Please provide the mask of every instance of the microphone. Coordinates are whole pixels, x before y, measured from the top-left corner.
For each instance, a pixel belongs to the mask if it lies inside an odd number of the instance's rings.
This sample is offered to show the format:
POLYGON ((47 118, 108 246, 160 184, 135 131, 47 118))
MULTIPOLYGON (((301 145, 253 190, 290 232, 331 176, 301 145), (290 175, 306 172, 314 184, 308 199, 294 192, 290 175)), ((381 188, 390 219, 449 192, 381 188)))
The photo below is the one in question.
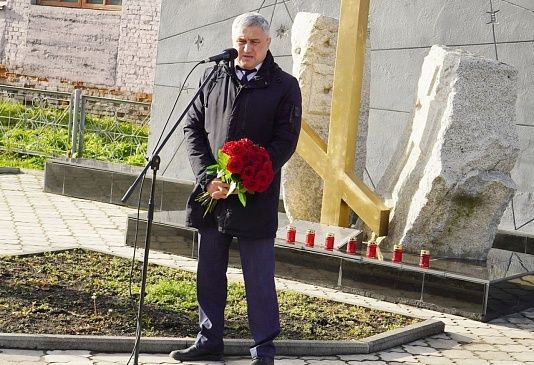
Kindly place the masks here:
POLYGON ((229 49, 226 49, 221 53, 205 59, 200 62, 201 64, 204 63, 212 62, 229 61, 233 60, 238 57, 238 52, 236 49, 232 48, 227 48, 229 49))

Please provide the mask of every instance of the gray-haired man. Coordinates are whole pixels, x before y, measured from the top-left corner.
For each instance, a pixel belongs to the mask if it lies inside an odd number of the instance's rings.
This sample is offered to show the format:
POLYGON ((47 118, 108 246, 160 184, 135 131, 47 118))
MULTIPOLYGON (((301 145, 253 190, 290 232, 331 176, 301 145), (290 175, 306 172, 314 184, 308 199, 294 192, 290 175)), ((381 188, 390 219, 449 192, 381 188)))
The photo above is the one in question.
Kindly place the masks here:
POLYGON ((301 96, 297 80, 285 72, 276 64, 270 51, 269 22, 258 13, 248 13, 235 18, 232 27, 233 46, 239 51, 235 67, 226 65, 217 70, 214 78, 215 82, 202 92, 189 113, 184 129, 190 162, 196 178, 196 184, 187 205, 187 224, 199 230, 199 254, 197 276, 197 296, 199 304, 200 331, 194 345, 186 349, 173 351, 170 355, 173 359, 182 361, 201 360, 221 360, 223 355, 224 309, 226 304, 228 252, 230 243, 234 237, 238 240, 246 291, 248 319, 254 343, 250 350, 254 365, 269 365, 274 363, 275 350, 273 341, 280 331, 278 307, 274 279, 274 240, 278 226, 278 204, 280 189, 280 170, 295 151, 300 129, 301 109, 301 96), (215 163, 218 149, 227 141, 237 140, 248 137, 255 143, 265 147, 270 156, 275 174, 273 181, 267 191, 248 196, 246 208, 241 205, 236 195, 227 196, 229 186, 215 177, 206 173, 206 167, 215 163), (198 195, 207 191, 215 199, 219 200, 213 213, 204 216, 204 208, 195 200, 198 195))

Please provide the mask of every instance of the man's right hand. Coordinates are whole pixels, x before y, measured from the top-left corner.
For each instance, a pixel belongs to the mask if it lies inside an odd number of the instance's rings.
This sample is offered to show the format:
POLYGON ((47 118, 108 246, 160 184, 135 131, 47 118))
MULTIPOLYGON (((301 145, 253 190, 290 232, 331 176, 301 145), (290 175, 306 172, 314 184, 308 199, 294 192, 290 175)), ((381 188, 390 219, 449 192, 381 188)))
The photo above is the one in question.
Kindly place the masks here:
POLYGON ((209 193, 212 198, 217 200, 220 199, 226 199, 229 188, 229 184, 224 183, 220 179, 216 178, 212 180, 211 180, 206 187, 206 191, 209 193))

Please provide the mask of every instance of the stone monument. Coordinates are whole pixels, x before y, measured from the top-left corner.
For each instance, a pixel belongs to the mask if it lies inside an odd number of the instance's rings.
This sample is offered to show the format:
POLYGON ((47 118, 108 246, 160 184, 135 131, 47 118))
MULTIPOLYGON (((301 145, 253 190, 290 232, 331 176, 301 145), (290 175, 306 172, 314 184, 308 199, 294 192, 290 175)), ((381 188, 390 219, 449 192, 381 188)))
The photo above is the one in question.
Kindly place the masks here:
POLYGON ((416 105, 409 136, 399 147, 396 161, 397 171, 391 174, 388 205, 394 207, 391 217, 389 234, 384 245, 403 244, 405 251, 416 253, 421 249, 429 249, 433 256, 473 259, 485 259, 494 239, 497 227, 504 211, 515 191, 515 185, 510 176, 519 153, 518 138, 514 123, 517 92, 517 72, 511 66, 462 51, 434 45, 425 59, 419 81, 416 105))
MULTIPOLYGON (((302 96, 303 119, 326 141, 328 137, 334 73, 337 37, 339 21, 333 18, 314 13, 299 12, 295 18, 291 33, 292 39, 293 75, 299 80, 302 96)), ((297 219, 313 222, 319 222, 321 213, 321 202, 323 191, 323 181, 319 176, 298 154, 294 155, 283 168, 282 181, 282 193, 284 200, 285 211, 290 221, 297 219)), ((362 93, 357 144, 355 171, 357 176, 362 177, 365 166, 367 129, 369 110, 370 62, 369 41, 367 43, 364 82, 362 93)))

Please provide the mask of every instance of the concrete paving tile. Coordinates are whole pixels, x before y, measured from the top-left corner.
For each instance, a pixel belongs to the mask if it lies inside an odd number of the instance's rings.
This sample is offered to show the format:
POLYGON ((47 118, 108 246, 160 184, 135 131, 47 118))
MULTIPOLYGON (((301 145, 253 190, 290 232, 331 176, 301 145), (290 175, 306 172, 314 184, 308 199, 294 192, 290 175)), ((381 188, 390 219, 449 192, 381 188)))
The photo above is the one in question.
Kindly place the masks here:
POLYGON ((91 359, 91 360, 96 361, 104 361, 114 363, 122 363, 124 364, 130 359, 130 354, 105 353, 95 353, 97 354, 92 354, 91 359))
MULTIPOLYGON (((277 357, 275 360, 275 364, 294 365, 306 365, 306 361, 298 358, 291 358, 277 357)), ((228 363, 228 361, 224 361, 226 362, 227 365, 228 363)), ((251 361, 249 360, 248 360, 249 362, 251 361)))
POLYGON ((22 246, 20 242, 16 242, 12 241, 7 242, 3 240, 0 241, 1 242, 2 248, 12 249, 15 248, 21 248, 22 246))
MULTIPOLYGON (((225 357, 224 362, 224 364, 229 365, 249 365, 251 361, 249 358, 239 357, 225 357)), ((277 362, 274 362, 278 364, 281 363, 277 360, 274 360, 277 362)), ((222 364, 220 363, 212 363, 215 364, 222 364)))
POLYGON ((510 353, 511 357, 519 361, 534 361, 534 351, 524 351, 526 352, 516 353, 510 353))
POLYGON ((339 358, 343 361, 352 361, 354 362, 359 361, 357 362, 364 361, 379 360, 379 358, 377 354, 364 354, 358 355, 354 354, 356 355, 340 355, 339 358))
POLYGON ((475 355, 471 352, 466 350, 458 349, 447 349, 441 351, 441 354, 446 357, 453 359, 471 359, 475 358, 475 355))
POLYGON ((508 360, 512 358, 510 354, 506 352, 500 351, 475 351, 475 354, 480 358, 488 360, 508 360))
POLYGON ((516 339, 515 341, 516 343, 530 348, 531 350, 534 349, 534 339, 516 339))
POLYGON ((69 355, 74 356, 87 357, 88 358, 92 356, 91 352, 86 350, 49 350, 44 353, 47 355, 53 356, 52 355, 56 356, 69 355))
POLYGON ((172 362, 173 360, 167 355, 169 354, 141 354, 143 353, 139 354, 139 362, 144 363, 155 363, 168 362, 172 362))
POLYGON ((313 364, 330 365, 334 365, 337 360, 339 365, 339 363, 338 358, 334 356, 327 356, 321 357, 315 356, 311 356, 309 357, 302 357, 302 359, 306 360, 308 364, 313 364))
POLYGON ((524 331, 524 329, 520 327, 519 326, 519 325, 524 324, 528 324, 530 320, 526 318, 525 319, 522 323, 512 323, 508 321, 505 322, 507 323, 493 325, 493 326, 501 332, 521 331, 524 331))
POLYGON ((394 347, 386 350, 389 352, 406 353, 408 353, 402 348, 404 347, 399 346, 398 347, 394 347))
POLYGON ((12 249, 14 248, 8 249, 1 249, 0 247, 0 255, 5 256, 10 256, 23 254, 25 251, 22 249, 12 249))
POLYGON ((402 353, 392 352, 384 351, 386 352, 381 352, 380 351, 379 356, 382 361, 386 361, 388 362, 393 361, 405 363, 418 363, 418 362, 417 358, 412 355, 407 353, 402 353))
POLYGON ((523 365, 525 364, 521 361, 507 360, 498 360, 494 361, 491 361, 490 364, 493 365, 523 365))
POLYGON ((455 362, 456 365, 490 365, 490 362, 486 360, 482 359, 456 359, 455 362))
POLYGON ((450 359, 445 357, 431 356, 426 356, 418 355, 420 356, 416 356, 417 360, 422 364, 429 365, 453 365, 456 363, 450 359))
POLYGON ((517 324, 518 329, 519 328, 533 332, 534 332, 534 323, 523 323, 521 324, 517 324))
POLYGON ((438 339, 430 338, 425 340, 426 343, 431 347, 438 349, 451 349, 459 346, 459 342, 455 341, 456 340, 438 339))
MULTIPOLYGON (((388 365, 389 363, 390 362, 380 361, 366 361, 362 363, 366 365, 388 365)), ((349 361, 348 364, 351 365, 355 365, 359 363, 360 362, 349 361)))
POLYGON ((526 346, 518 344, 513 345, 509 344, 507 345, 496 345, 495 347, 500 350, 504 352, 513 353, 522 352, 526 352, 530 351, 530 348, 526 346))
POLYGON ((407 353, 414 355, 430 355, 443 356, 439 353, 437 349, 427 346, 414 346, 406 345, 402 347, 404 348, 407 353))
POLYGON ((481 336, 481 339, 490 344, 515 344, 514 340, 503 336, 481 336))
POLYGON ((19 350, 3 349, 0 355, 0 364, 8 363, 9 362, 16 363, 24 361, 32 362, 36 362, 40 361, 42 356, 45 355, 43 351, 19 350))
POLYGON ((454 341, 456 341, 461 344, 468 343, 476 342, 479 340, 478 337, 471 334, 455 333, 449 333, 450 339, 454 341))
MULTIPOLYGON (((408 344, 411 346, 429 346, 429 344, 423 339, 415 341, 414 341, 408 344)), ((436 338, 434 335, 432 338, 436 338)), ((445 337, 446 340, 449 337, 445 337)))
POLYGON ((491 345, 483 343, 472 343, 468 344, 465 344, 461 346, 462 349, 470 351, 494 351, 495 349, 495 345, 491 345))
POLYGON ((478 336, 487 336, 502 335, 497 329, 493 328, 474 328, 470 331, 474 334, 478 336))

